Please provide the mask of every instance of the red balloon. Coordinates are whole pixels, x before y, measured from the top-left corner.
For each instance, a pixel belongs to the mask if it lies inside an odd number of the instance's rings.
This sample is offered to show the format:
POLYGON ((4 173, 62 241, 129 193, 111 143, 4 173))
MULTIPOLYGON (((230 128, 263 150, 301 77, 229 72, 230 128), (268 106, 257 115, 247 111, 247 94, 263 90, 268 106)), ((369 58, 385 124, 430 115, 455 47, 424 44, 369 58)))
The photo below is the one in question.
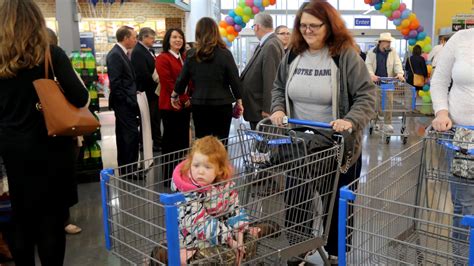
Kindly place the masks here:
POLYGON ((364 0, 365 5, 366 4, 370 4, 371 2, 371 0, 364 0))

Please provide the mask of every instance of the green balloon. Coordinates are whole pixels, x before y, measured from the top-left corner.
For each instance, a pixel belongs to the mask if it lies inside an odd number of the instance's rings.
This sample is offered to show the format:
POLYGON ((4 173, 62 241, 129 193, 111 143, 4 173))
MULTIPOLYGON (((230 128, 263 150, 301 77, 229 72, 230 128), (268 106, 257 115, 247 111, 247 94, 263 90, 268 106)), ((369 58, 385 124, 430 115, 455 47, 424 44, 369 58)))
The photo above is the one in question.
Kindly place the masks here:
POLYGON ((251 16, 253 13, 252 14, 252 10, 249 6, 245 6, 244 9, 244 14, 249 15, 247 16, 251 16))
POLYGON ((428 95, 426 95, 422 97, 423 104, 424 103, 431 103, 431 97, 428 95))
POLYGON ((392 14, 392 10, 387 10, 389 11, 385 11, 383 12, 384 14, 388 19, 389 16, 390 18, 392 14))
POLYGON ((243 8, 247 7, 246 6, 245 0, 239 0, 238 5, 242 7, 243 8))
POLYGON ((393 3, 391 5, 391 9, 394 11, 398 9, 400 5, 400 1, 398 0, 393 0, 393 3))

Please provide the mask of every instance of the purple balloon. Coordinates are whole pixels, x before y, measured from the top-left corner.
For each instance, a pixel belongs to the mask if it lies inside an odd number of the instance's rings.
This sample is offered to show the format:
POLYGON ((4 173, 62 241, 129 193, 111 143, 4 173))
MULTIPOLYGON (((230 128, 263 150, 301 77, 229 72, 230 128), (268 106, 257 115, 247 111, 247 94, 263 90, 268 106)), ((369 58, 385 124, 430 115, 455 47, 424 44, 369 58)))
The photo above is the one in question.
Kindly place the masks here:
POLYGON ((407 40, 410 38, 409 35, 403 35, 403 37, 406 41, 407 40))
POLYGON ((417 30, 418 33, 419 31, 419 33, 424 31, 424 30, 423 26, 420 25, 417 30))
POLYGON ((415 30, 411 30, 408 35, 409 38, 416 38, 418 34, 419 33, 415 30))
POLYGON ((226 21, 228 25, 233 26, 235 23, 233 18, 229 16, 227 16, 225 17, 225 21, 226 21))
POLYGON ((234 28, 236 32, 240 32, 242 29, 242 27, 240 25, 236 24, 235 23, 234 28))

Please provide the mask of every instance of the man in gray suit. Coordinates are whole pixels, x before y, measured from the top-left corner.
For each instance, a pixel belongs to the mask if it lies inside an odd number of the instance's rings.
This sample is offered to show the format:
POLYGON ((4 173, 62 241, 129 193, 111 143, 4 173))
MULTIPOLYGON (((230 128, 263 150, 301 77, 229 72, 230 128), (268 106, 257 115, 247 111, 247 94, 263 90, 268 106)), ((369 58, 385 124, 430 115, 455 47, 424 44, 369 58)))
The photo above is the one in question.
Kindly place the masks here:
POLYGON ((244 119, 250 122, 251 129, 255 129, 258 122, 262 119, 270 115, 271 97, 271 92, 279 64, 284 54, 284 49, 282 43, 273 32, 273 21, 271 15, 259 13, 255 16, 253 28, 256 36, 260 42, 255 51, 252 57, 241 74, 242 88, 242 99, 245 110, 244 115, 244 119))

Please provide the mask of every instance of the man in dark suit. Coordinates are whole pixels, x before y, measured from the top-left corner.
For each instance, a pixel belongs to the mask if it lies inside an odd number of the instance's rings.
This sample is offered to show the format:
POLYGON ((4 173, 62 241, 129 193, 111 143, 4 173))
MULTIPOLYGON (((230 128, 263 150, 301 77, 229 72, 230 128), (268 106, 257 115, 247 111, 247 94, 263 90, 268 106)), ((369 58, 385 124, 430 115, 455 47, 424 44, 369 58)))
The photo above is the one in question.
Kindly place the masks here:
POLYGON ((279 64, 284 54, 284 49, 282 44, 273 32, 273 21, 271 15, 261 13, 256 15, 254 19, 255 23, 252 27, 256 35, 260 42, 252 57, 241 74, 242 88, 242 99, 245 110, 244 115, 244 119, 250 122, 251 129, 255 129, 258 122, 262 119, 270 115, 271 97, 271 92, 279 64))
MULTIPOLYGON (((150 112, 150 118, 154 151, 158 151, 160 149, 161 137, 161 133, 160 126, 161 122, 158 105, 158 97, 155 92, 157 88, 158 83, 154 81, 153 75, 155 71, 155 54, 152 48, 156 35, 155 31, 147 27, 145 27, 140 29, 138 36, 138 43, 134 48, 131 55, 131 62, 136 74, 136 78, 137 90, 146 93, 150 112)), ((158 77, 157 74, 154 76, 158 77)))
MULTIPOLYGON (((137 87, 135 82, 136 78, 130 59, 130 51, 136 44, 136 33, 131 27, 125 26, 121 26, 116 33, 117 43, 108 54, 106 59, 107 65, 107 69, 110 82, 110 86, 109 107, 115 111, 116 127, 115 131, 116 135, 117 155, 118 166, 121 166, 137 162, 139 150, 139 109, 137 99, 137 87)), ((136 170, 136 166, 133 165, 125 170, 121 174, 129 173, 136 170)))

